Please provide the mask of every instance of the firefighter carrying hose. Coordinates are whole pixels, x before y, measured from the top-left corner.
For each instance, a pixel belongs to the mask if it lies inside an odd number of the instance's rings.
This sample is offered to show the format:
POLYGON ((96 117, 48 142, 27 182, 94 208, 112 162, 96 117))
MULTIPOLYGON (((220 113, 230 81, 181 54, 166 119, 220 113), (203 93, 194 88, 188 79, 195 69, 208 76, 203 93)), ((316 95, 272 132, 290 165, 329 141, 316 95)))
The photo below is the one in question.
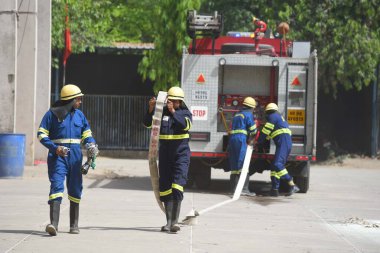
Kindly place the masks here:
POLYGON ((60 211, 60 205, 63 197, 65 176, 70 204, 70 233, 75 234, 79 233, 78 223, 79 215, 79 204, 81 199, 82 189, 82 172, 81 174, 82 158, 81 143, 93 145, 87 145, 89 153, 97 154, 98 152, 89 124, 85 116, 79 109, 83 95, 80 89, 75 85, 70 84, 65 86, 61 89, 60 100, 56 101, 50 109, 44 116, 39 127, 37 135, 40 141, 48 150, 48 173, 50 184, 49 202, 50 208, 50 223, 46 227, 46 232, 53 236, 57 235, 60 211))
MULTIPOLYGON (((160 231, 168 231, 175 233, 180 230, 178 223, 181 205, 184 196, 184 186, 186 183, 190 160, 189 136, 188 132, 192 124, 192 116, 184 102, 184 93, 182 89, 178 87, 173 87, 168 90, 167 104, 163 110, 159 139, 159 177, 160 199, 164 203, 166 216, 167 224, 162 227, 160 231)), ((144 118, 144 125, 149 128, 152 126, 152 118, 154 111, 156 99, 152 98, 149 102, 149 108, 144 118)))
POLYGON ((272 138, 276 146, 275 157, 272 163, 271 168, 271 178, 272 186, 271 190, 270 195, 275 197, 279 196, 279 191, 280 181, 283 180, 287 182, 289 186, 289 191, 284 195, 289 196, 299 191, 299 189, 294 183, 292 178, 285 167, 286 162, 289 155, 291 151, 292 145, 291 132, 287 123, 278 111, 278 106, 274 103, 270 103, 266 106, 265 111, 266 123, 263 128, 260 134, 258 141, 258 145, 263 144, 267 140, 272 138))
MULTIPOLYGON (((231 172, 230 179, 231 191, 234 192, 236 187, 239 180, 242 169, 247 148, 247 144, 251 142, 254 138, 257 131, 254 117, 253 112, 256 106, 256 101, 251 97, 246 97, 243 102, 243 108, 238 112, 234 115, 232 122, 232 129, 230 133, 228 149, 228 154, 229 164, 231 172)), ((249 174, 247 174, 243 188, 242 193, 240 194, 247 196, 255 196, 255 192, 250 192, 249 187, 249 174)))

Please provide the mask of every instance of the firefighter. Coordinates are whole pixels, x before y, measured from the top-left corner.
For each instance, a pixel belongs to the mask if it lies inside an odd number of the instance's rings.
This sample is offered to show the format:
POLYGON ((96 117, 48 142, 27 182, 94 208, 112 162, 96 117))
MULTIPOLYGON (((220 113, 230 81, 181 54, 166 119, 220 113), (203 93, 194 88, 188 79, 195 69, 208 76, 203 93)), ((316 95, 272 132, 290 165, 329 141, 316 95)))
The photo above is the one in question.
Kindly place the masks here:
POLYGON ((280 181, 283 180, 287 182, 289 186, 289 191, 284 195, 289 196, 299 191, 299 189, 294 183, 292 178, 285 167, 286 162, 289 155, 291 151, 292 145, 291 132, 289 128, 288 124, 278 111, 278 106, 274 103, 270 103, 265 107, 265 112, 266 122, 262 130, 258 139, 258 145, 262 144, 267 140, 272 138, 276 146, 275 156, 273 161, 271 165, 271 177, 272 187, 270 193, 270 195, 275 197, 279 196, 279 191, 280 181))
MULTIPOLYGON (((81 199, 82 189, 82 176, 81 172, 82 158, 81 144, 91 143, 95 144, 95 139, 93 138, 89 123, 83 113, 78 109, 82 102, 83 94, 78 86, 70 84, 65 86, 61 89, 60 100, 56 101, 50 109, 44 116, 40 124, 37 135, 40 141, 48 150, 48 155, 47 159, 48 165, 48 174, 50 182, 50 190, 48 203, 50 206, 50 223, 46 227, 46 232, 53 236, 57 235, 60 212, 60 205, 62 201, 64 189, 64 182, 66 177, 66 183, 70 205, 70 233, 75 234, 79 233, 78 223, 79 215, 79 204, 81 199)), ((92 145, 92 149, 96 145, 92 145)))
MULTIPOLYGON (((164 204, 167 224, 162 227, 160 231, 168 231, 175 233, 180 230, 178 223, 181 205, 184 195, 184 185, 186 184, 188 171, 190 160, 189 135, 189 130, 192 124, 192 116, 184 102, 184 93, 182 89, 178 87, 173 87, 168 90, 167 104, 163 109, 159 140, 159 176, 160 199, 164 204)), ((154 111, 156 99, 152 98, 149 102, 149 108, 144 118, 144 125, 149 128, 152 124, 152 118, 154 111)))
MULTIPOLYGON (((230 177, 230 184, 232 193, 234 192, 240 177, 243 165, 248 143, 253 141, 257 131, 255 120, 253 113, 256 106, 256 101, 251 97, 246 97, 243 102, 243 108, 238 112, 234 115, 232 122, 232 129, 230 132, 229 139, 228 152, 229 164, 231 172, 230 177)), ((250 192, 249 187, 249 174, 247 174, 242 191, 241 195, 251 196, 255 196, 255 192, 250 192)))

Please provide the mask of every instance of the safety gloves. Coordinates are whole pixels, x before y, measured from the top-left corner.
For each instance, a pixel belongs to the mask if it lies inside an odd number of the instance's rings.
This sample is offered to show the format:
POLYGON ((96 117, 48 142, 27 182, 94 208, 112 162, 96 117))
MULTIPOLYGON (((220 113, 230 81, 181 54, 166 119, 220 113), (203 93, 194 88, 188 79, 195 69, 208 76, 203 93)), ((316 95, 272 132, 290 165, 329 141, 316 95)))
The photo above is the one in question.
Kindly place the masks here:
POLYGON ((95 160, 96 162, 96 158, 99 153, 98 145, 94 143, 88 143, 86 144, 87 154, 87 160, 84 165, 83 163, 81 170, 81 173, 85 175, 87 174, 90 167, 93 169, 95 169, 96 165, 95 160))

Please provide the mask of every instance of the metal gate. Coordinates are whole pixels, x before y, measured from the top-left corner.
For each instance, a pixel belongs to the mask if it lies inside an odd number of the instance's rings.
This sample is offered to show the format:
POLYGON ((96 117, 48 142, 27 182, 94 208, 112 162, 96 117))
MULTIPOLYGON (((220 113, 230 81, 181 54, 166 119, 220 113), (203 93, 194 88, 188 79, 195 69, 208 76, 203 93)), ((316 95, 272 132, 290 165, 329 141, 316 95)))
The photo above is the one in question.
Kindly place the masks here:
POLYGON ((148 108, 149 96, 126 96, 104 95, 85 95, 83 101, 81 108, 90 123, 91 129, 96 140, 101 149, 114 150, 148 150, 150 134, 150 131, 143 126, 143 118, 148 108))

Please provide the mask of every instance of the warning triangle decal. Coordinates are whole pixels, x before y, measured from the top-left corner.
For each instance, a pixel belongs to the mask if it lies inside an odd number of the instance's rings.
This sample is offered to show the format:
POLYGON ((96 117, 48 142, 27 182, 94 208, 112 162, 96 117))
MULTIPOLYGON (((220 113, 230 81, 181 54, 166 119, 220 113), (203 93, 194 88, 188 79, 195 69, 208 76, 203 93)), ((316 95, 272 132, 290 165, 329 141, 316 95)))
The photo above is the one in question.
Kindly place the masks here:
POLYGON ((202 73, 200 74, 199 75, 196 81, 198 83, 204 83, 205 81, 204 75, 202 73))
POLYGON ((301 81, 300 83, 299 79, 297 75, 293 80, 291 84, 292 85, 298 86, 301 85, 301 81))

